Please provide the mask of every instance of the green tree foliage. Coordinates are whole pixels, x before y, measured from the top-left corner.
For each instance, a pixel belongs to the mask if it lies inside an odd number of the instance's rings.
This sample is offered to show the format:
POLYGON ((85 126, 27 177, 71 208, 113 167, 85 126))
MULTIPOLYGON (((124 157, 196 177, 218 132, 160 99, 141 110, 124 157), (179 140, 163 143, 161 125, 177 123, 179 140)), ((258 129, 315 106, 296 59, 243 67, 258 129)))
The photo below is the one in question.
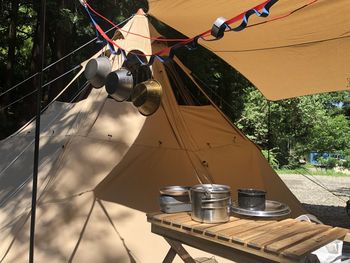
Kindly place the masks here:
POLYGON ((309 142, 307 146, 315 151, 320 152, 329 152, 338 153, 350 148, 350 129, 349 120, 342 114, 332 116, 322 116, 322 120, 317 122, 311 131, 310 136, 309 142))
POLYGON ((297 166, 300 158, 302 158, 312 151, 320 152, 341 153, 346 157, 350 148, 350 124, 345 102, 348 97, 350 92, 344 92, 314 95, 273 102, 269 102, 263 97, 259 91, 254 88, 247 88, 246 91, 244 108, 241 119, 237 120, 237 126, 245 132, 248 137, 264 149, 273 149, 280 165, 297 166))

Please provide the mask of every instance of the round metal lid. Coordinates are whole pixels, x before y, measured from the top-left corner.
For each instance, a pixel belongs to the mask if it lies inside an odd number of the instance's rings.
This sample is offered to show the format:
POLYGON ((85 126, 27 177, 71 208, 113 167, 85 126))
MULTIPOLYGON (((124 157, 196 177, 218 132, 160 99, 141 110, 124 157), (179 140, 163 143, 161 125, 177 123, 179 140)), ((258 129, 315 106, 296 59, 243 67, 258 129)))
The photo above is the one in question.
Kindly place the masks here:
POLYGON ((242 188, 237 190, 238 194, 242 194, 250 196, 258 196, 265 195, 266 193, 266 191, 257 189, 247 188, 242 188))
POLYGON ((234 213, 241 215, 257 217, 280 217, 288 215, 291 211, 289 207, 285 204, 277 201, 266 200, 265 206, 265 210, 258 211, 242 208, 239 207, 237 202, 233 202, 231 207, 231 211, 234 213))
POLYGON ((160 194, 174 196, 178 196, 189 195, 189 190, 192 188, 189 186, 167 186, 160 189, 160 194))
POLYGON ((214 184, 200 184, 193 186, 191 190, 198 192, 216 193, 226 193, 230 192, 230 186, 226 185, 214 184))

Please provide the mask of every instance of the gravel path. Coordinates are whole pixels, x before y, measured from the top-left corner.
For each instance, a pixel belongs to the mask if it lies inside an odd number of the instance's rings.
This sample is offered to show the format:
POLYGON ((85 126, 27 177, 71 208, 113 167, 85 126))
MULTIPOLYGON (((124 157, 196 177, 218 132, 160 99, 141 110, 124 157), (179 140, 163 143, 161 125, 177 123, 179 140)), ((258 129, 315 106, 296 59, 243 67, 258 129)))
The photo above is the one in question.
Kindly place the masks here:
POLYGON ((350 218, 347 214, 345 208, 346 202, 350 197, 350 176, 336 177, 338 176, 309 176, 307 178, 299 174, 288 174, 286 175, 280 175, 281 178, 308 211, 318 217, 323 223, 335 226, 350 228, 350 218), (321 185, 333 192, 331 193, 320 186, 321 185))

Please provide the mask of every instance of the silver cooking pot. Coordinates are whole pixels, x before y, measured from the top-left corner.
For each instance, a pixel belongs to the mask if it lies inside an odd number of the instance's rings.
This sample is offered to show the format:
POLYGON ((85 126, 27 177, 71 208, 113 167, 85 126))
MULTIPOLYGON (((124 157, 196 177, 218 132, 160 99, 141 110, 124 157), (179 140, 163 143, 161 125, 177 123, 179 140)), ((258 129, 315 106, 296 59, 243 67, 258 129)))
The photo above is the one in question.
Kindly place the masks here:
POLYGON ((108 58, 104 56, 99 57, 91 59, 87 64, 85 70, 84 69, 84 74, 87 80, 96 88, 100 88, 105 85, 105 83, 107 75, 111 72, 112 66, 108 58))
POLYGON ((201 184, 191 187, 191 195, 192 209, 191 218, 196 221, 204 223, 221 223, 229 221, 231 200, 231 194, 230 187, 226 185, 212 184, 201 184))
POLYGON ((108 74, 106 81, 105 87, 108 94, 117 101, 121 102, 129 99, 132 93, 132 91, 134 86, 134 82, 132 74, 127 68, 121 68, 108 74))

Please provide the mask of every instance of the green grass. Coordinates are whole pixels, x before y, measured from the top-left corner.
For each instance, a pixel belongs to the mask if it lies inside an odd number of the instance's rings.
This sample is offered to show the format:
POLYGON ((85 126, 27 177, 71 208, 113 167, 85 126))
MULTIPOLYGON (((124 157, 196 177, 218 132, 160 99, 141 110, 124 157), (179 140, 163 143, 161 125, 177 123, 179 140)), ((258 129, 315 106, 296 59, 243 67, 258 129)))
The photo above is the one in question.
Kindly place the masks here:
POLYGON ((312 169, 312 170, 307 167, 303 168, 291 169, 278 169, 275 171, 279 174, 302 174, 311 175, 330 176, 349 176, 348 174, 341 172, 336 171, 332 169, 322 169, 318 168, 317 170, 312 169))

